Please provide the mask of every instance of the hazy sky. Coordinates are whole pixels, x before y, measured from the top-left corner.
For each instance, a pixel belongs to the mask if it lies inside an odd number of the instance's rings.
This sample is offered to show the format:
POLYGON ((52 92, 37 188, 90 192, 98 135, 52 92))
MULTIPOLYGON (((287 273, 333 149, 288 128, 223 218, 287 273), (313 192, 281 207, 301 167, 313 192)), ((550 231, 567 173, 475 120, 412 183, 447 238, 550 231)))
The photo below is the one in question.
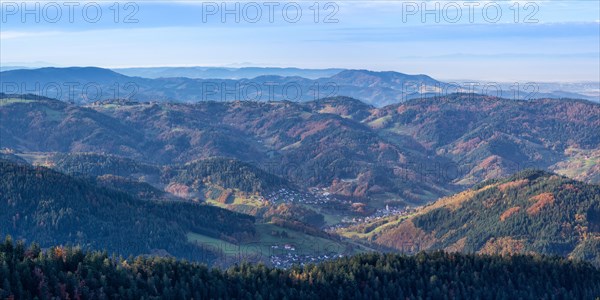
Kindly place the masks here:
POLYGON ((105 67, 159 66, 285 66, 312 68, 355 68, 377 70, 392 70, 411 74, 424 73, 439 79, 473 79, 507 81, 600 81, 600 1, 336 1, 316 1, 198 2, 168 2, 134 1, 130 2, 100 1, 75 2, 71 1, 31 2, 1 0, 0 62, 3 66, 12 65, 98 66, 105 67))

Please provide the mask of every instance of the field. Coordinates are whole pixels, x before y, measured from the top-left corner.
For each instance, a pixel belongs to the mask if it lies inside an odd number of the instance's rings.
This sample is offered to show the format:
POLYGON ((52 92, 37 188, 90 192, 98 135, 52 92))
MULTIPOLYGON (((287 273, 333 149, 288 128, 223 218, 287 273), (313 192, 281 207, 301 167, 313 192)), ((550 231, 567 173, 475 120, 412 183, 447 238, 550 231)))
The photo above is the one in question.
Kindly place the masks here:
POLYGON ((17 155, 28 162, 29 163, 33 165, 37 165, 49 167, 51 163, 50 164, 52 153, 42 152, 27 152, 25 153, 19 153, 15 155, 17 155))
POLYGON ((362 223, 346 227, 341 228, 335 231, 341 236, 352 239, 369 239, 382 231, 387 227, 390 227, 395 225, 406 219, 415 215, 417 213, 403 216, 393 216, 387 217, 377 220, 371 221, 366 223, 362 223))
POLYGON ((552 170, 559 174, 579 180, 597 184, 600 183, 600 175, 598 171, 600 168, 600 150, 589 150, 570 148, 565 151, 568 156, 568 160, 559 163, 551 167, 552 170))
POLYGON ((330 254, 334 253, 339 254, 352 254, 364 251, 366 249, 351 246, 345 243, 326 239, 305 234, 301 232, 267 223, 256 224, 257 236, 255 240, 239 244, 239 245, 203 235, 191 232, 187 233, 188 241, 197 243, 203 246, 218 250, 228 258, 239 258, 253 260, 268 260, 269 256, 273 255, 292 254, 317 256, 330 254))
POLYGON ((5 99, 0 99, 0 107, 2 106, 9 105, 15 103, 27 103, 38 102, 35 100, 24 99, 14 98, 7 98, 5 99))
POLYGON ((208 187, 209 191, 204 193, 210 196, 205 199, 205 202, 208 204, 238 212, 255 216, 259 213, 259 209, 260 210, 267 207, 267 204, 256 196, 248 195, 245 193, 234 190, 232 194, 228 198, 227 203, 221 203, 215 199, 223 192, 220 188, 208 187))

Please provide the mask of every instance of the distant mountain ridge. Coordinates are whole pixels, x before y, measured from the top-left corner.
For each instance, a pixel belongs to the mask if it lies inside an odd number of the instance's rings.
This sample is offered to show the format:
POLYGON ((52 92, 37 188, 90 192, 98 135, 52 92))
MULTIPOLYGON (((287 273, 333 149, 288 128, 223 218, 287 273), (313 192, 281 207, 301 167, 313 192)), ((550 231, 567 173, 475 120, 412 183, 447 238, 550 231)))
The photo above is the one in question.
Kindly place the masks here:
MULTIPOLYGON (((215 73, 216 78, 169 77, 149 78, 137 76, 127 76, 112 70, 93 67, 72 67, 11 70, 0 72, 3 83, 1 92, 9 94, 20 94, 33 93, 78 104, 88 104, 95 101, 110 99, 127 99, 139 101, 178 102, 194 103, 204 101, 232 101, 239 100, 262 101, 282 101, 305 102, 333 96, 344 96, 356 98, 377 107, 404 102, 410 99, 444 95, 462 91, 485 92, 486 89, 472 91, 467 87, 460 87, 453 83, 447 83, 436 80, 426 75, 411 75, 395 72, 379 72, 364 70, 348 70, 328 69, 321 71, 302 69, 280 69, 276 72, 269 69, 251 69, 248 76, 231 76, 215 73), (317 72, 311 79, 302 77, 317 72)), ((506 89, 499 92, 497 88, 490 89, 489 93, 495 96, 517 99, 528 99, 546 97, 561 98, 567 96, 584 99, 599 100, 594 97, 560 91, 532 92, 506 89)), ((144 75, 136 72, 126 74, 144 75)))
POLYGON ((185 77, 195 79, 210 79, 214 78, 227 79, 240 79, 244 78, 249 79, 264 75, 285 76, 292 77, 297 76, 310 79, 314 79, 331 76, 345 70, 336 68, 324 69, 310 69, 287 67, 288 68, 268 67, 243 67, 239 68, 221 67, 144 67, 140 68, 113 68, 112 70, 125 75, 130 76, 149 78, 160 78, 185 77))

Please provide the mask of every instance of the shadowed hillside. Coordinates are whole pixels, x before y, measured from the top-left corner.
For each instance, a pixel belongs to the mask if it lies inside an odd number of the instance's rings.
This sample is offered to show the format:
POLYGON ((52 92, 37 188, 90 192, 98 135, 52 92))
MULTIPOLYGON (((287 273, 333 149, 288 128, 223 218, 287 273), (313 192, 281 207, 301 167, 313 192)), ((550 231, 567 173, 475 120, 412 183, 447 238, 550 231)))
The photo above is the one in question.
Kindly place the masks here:
POLYGON ((137 199, 128 194, 97 186, 88 181, 70 177, 42 167, 35 167, 0 160, 0 179, 0 201, 4 207, 0 213, 0 235, 10 234, 15 237, 39 242, 42 247, 60 244, 74 244, 93 249, 105 249, 125 255, 160 253, 201 261, 210 261, 217 256, 188 242, 186 233, 193 231, 217 238, 228 238, 234 240, 238 237, 254 235, 254 218, 234 213, 215 207, 179 202, 157 202, 137 199))

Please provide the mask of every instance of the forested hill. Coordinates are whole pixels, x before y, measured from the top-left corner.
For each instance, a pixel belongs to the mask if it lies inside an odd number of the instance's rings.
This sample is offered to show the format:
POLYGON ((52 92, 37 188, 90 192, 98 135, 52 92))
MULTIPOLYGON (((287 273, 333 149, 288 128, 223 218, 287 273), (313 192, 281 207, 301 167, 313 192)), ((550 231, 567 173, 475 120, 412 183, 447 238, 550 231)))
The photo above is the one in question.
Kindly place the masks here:
POLYGON ((74 178, 43 167, 36 167, 0 160, 0 235, 10 234, 16 238, 39 242, 42 247, 65 244, 79 245, 93 249, 103 249, 125 255, 135 255, 155 253, 208 262, 214 258, 213 254, 189 242, 186 236, 190 231, 217 238, 232 240, 254 236, 254 218, 215 207, 190 203, 174 202, 158 202, 138 199, 122 192, 97 186, 91 181, 74 178))
POLYGON ((505 179, 488 181, 480 184, 471 189, 453 196, 441 199, 404 220, 389 219, 369 226, 363 225, 371 239, 378 243, 406 251, 441 249, 452 251, 475 252, 493 254, 522 253, 538 253, 553 254, 591 261, 600 266, 600 186, 587 184, 548 172, 533 170, 525 170, 505 179))
POLYGON ((172 171, 168 170, 166 173, 174 172, 174 181, 190 185, 196 182, 209 182, 225 188, 236 189, 244 192, 251 193, 259 192, 264 193, 268 191, 277 190, 281 188, 289 188, 292 186, 284 179, 264 171, 250 164, 231 159, 219 157, 193 161, 182 166, 176 167, 172 171))
POLYGON ((158 298, 171 299, 533 299, 597 299, 600 294, 600 271, 587 263, 575 262, 559 258, 532 256, 485 256, 437 253, 427 254, 423 253, 410 257, 397 255, 365 254, 303 267, 294 267, 290 269, 273 269, 260 265, 243 264, 226 270, 212 270, 203 265, 156 257, 141 257, 124 260, 109 257, 107 253, 85 252, 78 249, 58 247, 41 252, 39 246, 34 245, 27 247, 22 243, 13 244, 8 238, 0 247, 0 297, 22 299, 26 298, 99 299, 107 298, 146 299, 158 298))

